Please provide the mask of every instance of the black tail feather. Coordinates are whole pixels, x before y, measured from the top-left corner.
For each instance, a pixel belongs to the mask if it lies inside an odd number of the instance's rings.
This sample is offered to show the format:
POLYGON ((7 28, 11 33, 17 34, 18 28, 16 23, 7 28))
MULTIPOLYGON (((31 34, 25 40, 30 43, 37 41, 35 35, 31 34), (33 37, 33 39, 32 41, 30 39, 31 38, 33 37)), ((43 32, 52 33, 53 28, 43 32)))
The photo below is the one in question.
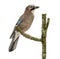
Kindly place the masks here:
POLYGON ((12 38, 13 39, 15 35, 15 29, 14 29, 10 37, 10 40, 12 38))
POLYGON ((17 45, 17 44, 19 37, 14 41, 13 39, 9 47, 9 52, 10 52, 16 49, 17 45))

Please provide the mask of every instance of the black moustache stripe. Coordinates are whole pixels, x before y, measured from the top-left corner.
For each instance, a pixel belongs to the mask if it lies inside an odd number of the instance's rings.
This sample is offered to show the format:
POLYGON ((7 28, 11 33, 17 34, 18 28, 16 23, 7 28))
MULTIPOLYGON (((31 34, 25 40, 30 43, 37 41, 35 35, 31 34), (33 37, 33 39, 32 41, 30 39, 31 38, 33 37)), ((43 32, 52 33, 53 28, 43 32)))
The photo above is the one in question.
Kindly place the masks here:
POLYGON ((36 8, 32 8, 31 11, 35 9, 36 8))

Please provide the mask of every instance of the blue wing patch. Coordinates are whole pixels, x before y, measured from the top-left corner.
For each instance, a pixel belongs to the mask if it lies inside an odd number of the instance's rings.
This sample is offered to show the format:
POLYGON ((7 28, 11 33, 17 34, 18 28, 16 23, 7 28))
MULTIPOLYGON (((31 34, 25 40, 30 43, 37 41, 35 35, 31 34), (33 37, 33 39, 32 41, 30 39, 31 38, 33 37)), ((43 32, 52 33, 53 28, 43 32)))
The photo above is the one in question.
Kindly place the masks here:
POLYGON ((22 20, 23 19, 19 19, 17 23, 15 24, 18 26, 21 24, 22 20))

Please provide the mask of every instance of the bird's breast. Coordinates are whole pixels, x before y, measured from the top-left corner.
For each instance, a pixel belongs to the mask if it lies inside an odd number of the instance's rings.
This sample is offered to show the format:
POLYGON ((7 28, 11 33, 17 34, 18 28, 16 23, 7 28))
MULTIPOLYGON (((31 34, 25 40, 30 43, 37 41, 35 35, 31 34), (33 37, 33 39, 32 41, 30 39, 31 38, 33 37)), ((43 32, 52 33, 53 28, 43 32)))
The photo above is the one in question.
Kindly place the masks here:
POLYGON ((30 15, 32 14, 28 15, 25 15, 24 19, 20 26, 20 28, 24 31, 28 30, 30 27, 33 21, 34 17, 34 15, 30 15))

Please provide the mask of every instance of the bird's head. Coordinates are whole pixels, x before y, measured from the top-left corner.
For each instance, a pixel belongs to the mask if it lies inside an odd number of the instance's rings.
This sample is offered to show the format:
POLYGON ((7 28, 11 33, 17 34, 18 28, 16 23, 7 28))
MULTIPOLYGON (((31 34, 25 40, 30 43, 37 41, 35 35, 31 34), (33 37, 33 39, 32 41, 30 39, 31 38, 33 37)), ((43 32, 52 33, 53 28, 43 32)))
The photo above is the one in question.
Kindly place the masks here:
POLYGON ((35 9, 38 9, 39 7, 40 6, 29 5, 27 6, 25 11, 28 12, 26 11, 31 12, 33 13, 35 9))

